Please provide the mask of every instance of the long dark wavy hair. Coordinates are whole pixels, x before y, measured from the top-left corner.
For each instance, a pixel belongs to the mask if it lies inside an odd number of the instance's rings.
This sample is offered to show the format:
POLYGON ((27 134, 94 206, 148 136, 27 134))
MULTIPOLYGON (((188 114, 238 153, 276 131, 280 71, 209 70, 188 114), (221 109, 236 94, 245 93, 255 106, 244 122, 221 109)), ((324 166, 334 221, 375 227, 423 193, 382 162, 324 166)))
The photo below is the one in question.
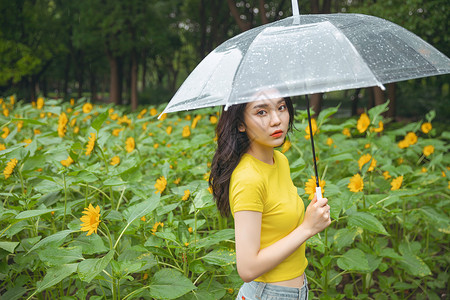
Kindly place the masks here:
MULTIPOLYGON (((244 124, 244 113, 247 103, 230 106, 227 111, 223 109, 216 128, 217 142, 217 148, 211 164, 211 171, 209 179, 209 184, 212 189, 215 202, 222 216, 227 217, 230 215, 229 195, 229 186, 232 173, 238 164, 243 154, 246 153, 250 145, 250 141, 246 132, 240 132, 238 129, 239 125, 244 124)), ((289 114, 289 119, 288 132, 292 131, 294 118, 294 108, 290 97, 284 97, 289 114)))

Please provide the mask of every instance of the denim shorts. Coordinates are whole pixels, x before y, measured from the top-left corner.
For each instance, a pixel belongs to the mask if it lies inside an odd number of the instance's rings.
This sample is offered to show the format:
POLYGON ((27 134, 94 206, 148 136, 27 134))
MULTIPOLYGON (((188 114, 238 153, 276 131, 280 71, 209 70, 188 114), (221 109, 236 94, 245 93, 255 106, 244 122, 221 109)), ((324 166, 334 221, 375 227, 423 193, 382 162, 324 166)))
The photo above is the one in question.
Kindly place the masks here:
POLYGON ((241 287, 238 294, 236 300, 302 300, 308 300, 308 286, 306 276, 304 278, 304 285, 300 288, 287 287, 270 284, 262 282, 258 282, 252 281, 248 283, 244 283, 241 287))

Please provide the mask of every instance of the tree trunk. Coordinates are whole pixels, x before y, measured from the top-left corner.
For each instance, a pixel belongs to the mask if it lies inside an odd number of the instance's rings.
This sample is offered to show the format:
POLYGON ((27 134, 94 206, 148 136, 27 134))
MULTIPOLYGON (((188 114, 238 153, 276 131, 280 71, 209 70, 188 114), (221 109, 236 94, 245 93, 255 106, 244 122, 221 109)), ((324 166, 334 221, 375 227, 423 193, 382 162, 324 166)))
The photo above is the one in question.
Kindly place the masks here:
POLYGON ((90 72, 90 83, 91 97, 91 101, 93 102, 97 100, 97 89, 96 78, 94 70, 93 71, 91 67, 90 72))
POLYGON ((137 87, 138 67, 136 51, 133 49, 131 53, 131 75, 130 73, 131 79, 131 83, 130 87, 131 91, 131 100, 130 98, 132 111, 135 111, 138 107, 137 87))
POLYGON ((79 100, 82 96, 83 89, 83 85, 84 77, 83 79, 84 68, 83 55, 82 51, 77 51, 77 61, 75 65, 76 67, 76 73, 78 85, 78 89, 77 96, 79 100))
POLYGON ((387 85, 388 100, 389 99, 390 100, 388 110, 386 113, 386 117, 391 118, 395 121, 396 115, 396 83, 391 83, 387 85))
POLYGON ((266 24, 269 23, 269 22, 266 15, 265 5, 265 1, 263 0, 259 0, 259 11, 261 19, 262 24, 266 24))
POLYGON ((374 107, 374 102, 375 104, 374 97, 374 92, 372 87, 368 87, 367 89, 366 87, 366 91, 368 95, 368 98, 367 109, 369 109, 373 107, 374 107))
POLYGON ((141 81, 142 81, 141 87, 141 91, 144 91, 146 87, 146 80, 147 66, 146 53, 144 50, 142 57, 141 62, 142 60, 142 77, 141 81))
POLYGON ((382 88, 377 87, 373 87, 374 97, 374 102, 375 106, 385 103, 385 101, 384 92, 380 89, 382 88))
POLYGON ((30 78, 29 82, 30 100, 31 102, 35 102, 37 100, 36 91, 36 80, 34 75, 31 75, 30 78))
POLYGON ((64 69, 64 78, 63 89, 62 93, 65 99, 68 99, 68 90, 69 74, 71 62, 71 57, 70 53, 69 53, 66 58, 66 63, 64 69))
POLYGON ((327 14, 331 13, 331 0, 324 0, 322 6, 322 12, 323 14, 327 14))
POLYGON ((314 112, 313 117, 317 118, 321 110, 322 105, 323 93, 315 93, 317 94, 312 94, 310 97, 310 108, 312 108, 314 112))
POLYGON ((356 89, 354 93, 351 97, 352 105, 351 116, 356 116, 357 114, 358 105, 359 95, 361 89, 359 88, 357 89, 356 89))
POLYGON ((122 105, 123 103, 123 80, 124 74, 123 70, 124 66, 124 62, 122 57, 117 57, 118 71, 118 103, 116 104, 122 105))
POLYGON ((251 27, 251 23, 243 20, 240 18, 240 14, 236 6, 235 1, 231 0, 227 0, 228 5, 231 13, 233 17, 238 25, 241 31, 243 32, 250 29, 251 27))
POLYGON ((121 100, 119 96, 120 92, 121 94, 121 89, 119 89, 119 69, 118 62, 117 58, 114 57, 110 55, 108 55, 109 62, 110 68, 110 82, 109 97, 109 101, 116 104, 120 104, 121 100))
POLYGON ((48 98, 48 89, 46 76, 43 76, 42 81, 42 88, 43 96, 46 98, 48 98))
POLYGON ((320 13, 319 6, 319 0, 311 0, 310 2, 311 8, 311 12, 312 14, 316 14, 320 13))

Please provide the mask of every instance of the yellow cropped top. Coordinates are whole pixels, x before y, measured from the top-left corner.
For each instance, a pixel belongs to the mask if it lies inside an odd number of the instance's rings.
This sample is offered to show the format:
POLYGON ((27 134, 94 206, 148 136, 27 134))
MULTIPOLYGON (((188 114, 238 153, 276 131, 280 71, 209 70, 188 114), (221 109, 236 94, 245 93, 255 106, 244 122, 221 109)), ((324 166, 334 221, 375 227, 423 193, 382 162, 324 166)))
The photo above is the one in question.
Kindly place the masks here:
MULTIPOLYGON (((230 180, 229 195, 230 206, 233 217, 235 212, 246 210, 261 212, 262 216, 260 249, 267 247, 286 236, 303 222, 304 214, 304 205, 290 177, 290 170, 287 158, 281 152, 274 150, 274 164, 270 165, 259 160, 249 154, 244 154, 233 172, 230 180)), ((295 278, 304 273, 308 262, 305 256, 305 243, 278 265, 255 280, 261 282, 277 282, 295 278)))

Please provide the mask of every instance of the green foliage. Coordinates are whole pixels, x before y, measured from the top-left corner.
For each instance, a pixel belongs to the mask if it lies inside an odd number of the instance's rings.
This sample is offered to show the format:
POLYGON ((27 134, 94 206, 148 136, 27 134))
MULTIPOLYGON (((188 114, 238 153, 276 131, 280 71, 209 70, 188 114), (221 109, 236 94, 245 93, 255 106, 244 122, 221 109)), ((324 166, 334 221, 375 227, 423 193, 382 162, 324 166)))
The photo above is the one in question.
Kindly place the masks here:
MULTIPOLYGON (((0 160, 1 179, 0 234, 0 295, 9 299, 33 298, 150 299, 233 299, 242 282, 236 271, 233 221, 220 217, 208 188, 209 165, 215 149, 214 127, 209 118, 217 115, 217 108, 172 114, 162 121, 156 118, 163 107, 150 106, 138 113, 126 114, 123 107, 95 107, 83 111, 84 99, 73 104, 46 99, 43 107, 39 109, 21 101, 12 104, 10 98, 2 100, 15 118, 1 116, 0 160), (80 228, 83 211, 90 204, 100 208, 99 225, 89 236, 80 228), (59 118, 64 111, 68 119, 63 137, 58 134, 59 118), (97 134, 92 151, 86 155, 91 133, 97 134), (7 179, 7 166, 15 157, 18 161, 7 179), (184 127, 190 128, 190 135, 182 137, 184 127), (195 127, 193 121, 195 114, 200 117, 195 127), (121 162, 112 163, 116 155, 121 162), (135 146, 128 144, 132 136, 135 146)), ((429 111, 425 120, 405 125, 385 124, 382 132, 375 132, 383 118, 384 104, 368 111, 371 123, 363 134, 356 129, 357 119, 332 119, 338 108, 325 109, 318 118, 319 129, 315 136, 319 173, 326 182, 324 192, 331 206, 332 226, 307 241, 308 275, 312 299, 358 299, 366 297, 377 299, 400 299, 409 295, 418 299, 446 292, 447 281, 449 218, 448 214, 450 157, 446 146, 450 137, 448 130, 423 132, 420 126, 426 121, 434 122, 435 114, 429 111), (362 191, 354 192, 349 189, 350 178, 357 173, 361 175, 364 186, 362 191), (397 145, 411 131, 418 139, 403 149, 397 145), (372 157, 364 164, 358 160, 367 153, 372 157), (434 153, 424 155, 426 146, 433 146, 434 153), (393 180, 402 177, 402 183, 394 188, 393 180), (349 129, 349 136, 343 134, 344 127, 349 129)), ((314 174, 309 140, 305 139, 306 113, 298 110, 295 121, 298 131, 291 132, 288 142, 281 148, 291 163, 291 175, 301 197, 308 204, 305 183, 314 174)))

